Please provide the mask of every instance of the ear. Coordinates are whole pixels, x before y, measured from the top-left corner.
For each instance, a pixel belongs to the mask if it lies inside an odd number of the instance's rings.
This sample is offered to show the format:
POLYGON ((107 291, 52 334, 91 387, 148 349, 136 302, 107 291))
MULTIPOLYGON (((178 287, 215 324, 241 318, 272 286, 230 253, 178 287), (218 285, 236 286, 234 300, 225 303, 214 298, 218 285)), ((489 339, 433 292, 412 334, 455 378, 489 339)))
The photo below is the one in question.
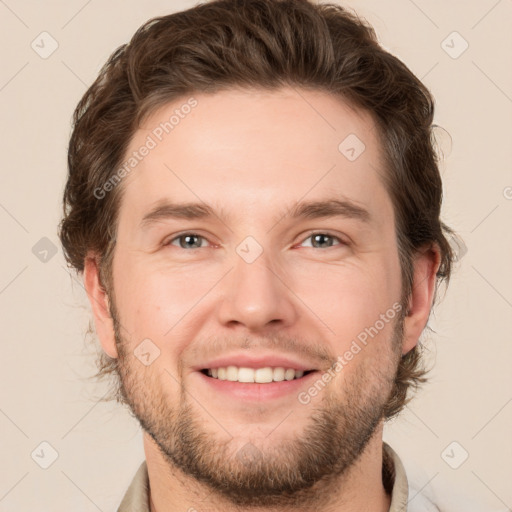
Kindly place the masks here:
POLYGON ((437 244, 433 245, 425 249, 418 251, 413 262, 414 269, 413 270, 414 275, 411 294, 409 298, 407 315, 404 320, 404 335, 402 353, 404 355, 414 348, 417 344, 421 334, 427 324, 434 297, 436 282, 436 275, 441 262, 441 257, 439 248, 437 244))
POLYGON ((115 340, 115 335, 113 321, 109 308, 110 304, 108 295, 101 283, 99 275, 99 268, 97 255, 91 253, 85 258, 84 267, 84 284, 91 306, 94 317, 96 331, 103 349, 111 358, 117 358, 118 356, 115 340))

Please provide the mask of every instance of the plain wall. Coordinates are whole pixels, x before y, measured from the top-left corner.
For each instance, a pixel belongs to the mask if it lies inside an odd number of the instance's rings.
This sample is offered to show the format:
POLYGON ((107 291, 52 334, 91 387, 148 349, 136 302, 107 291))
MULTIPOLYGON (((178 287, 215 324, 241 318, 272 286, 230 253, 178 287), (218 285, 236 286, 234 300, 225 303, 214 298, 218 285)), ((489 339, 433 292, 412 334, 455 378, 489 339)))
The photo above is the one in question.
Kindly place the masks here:
MULTIPOLYGON (((0 470, 0 511, 115 511, 143 456, 140 427, 127 411, 114 404, 98 403, 108 388, 87 380, 94 372, 94 347, 84 339, 91 312, 80 280, 72 276, 66 268, 57 235, 66 170, 66 154, 72 111, 110 53, 129 39, 136 29, 151 17, 193 6, 195 1, 84 0, 40 2, 33 0, 0 2, 0 39, 3 63, 0 69, 1 147, 0 223, 3 229, 0 274, 1 348, 0 426, 3 463, 0 470), (44 440, 56 450, 59 458, 46 470, 34 461, 52 455, 44 440), (42 58, 30 45, 49 52, 51 41, 43 32, 47 31, 59 46, 49 58, 42 58)), ((429 326, 435 331, 424 338, 435 366, 429 381, 397 420, 386 426, 385 438, 400 455, 410 473, 428 489, 448 495, 457 488, 471 501, 479 500, 486 511, 512 508, 512 379, 511 375, 512 341, 512 149, 511 138, 512 112, 512 4, 511 0, 453 1, 432 0, 360 1, 341 1, 372 23, 385 47, 404 61, 431 90, 436 98, 436 120, 451 136, 439 132, 445 158, 441 165, 445 197, 442 218, 462 236, 467 247, 445 296, 436 308, 429 326), (453 466, 467 451, 468 459, 456 470, 448 465, 445 450, 454 440, 458 443, 447 450, 453 466), (469 46, 459 57, 453 58, 463 47, 465 40, 469 46)), ((450 510, 467 510, 457 501, 450 510)))

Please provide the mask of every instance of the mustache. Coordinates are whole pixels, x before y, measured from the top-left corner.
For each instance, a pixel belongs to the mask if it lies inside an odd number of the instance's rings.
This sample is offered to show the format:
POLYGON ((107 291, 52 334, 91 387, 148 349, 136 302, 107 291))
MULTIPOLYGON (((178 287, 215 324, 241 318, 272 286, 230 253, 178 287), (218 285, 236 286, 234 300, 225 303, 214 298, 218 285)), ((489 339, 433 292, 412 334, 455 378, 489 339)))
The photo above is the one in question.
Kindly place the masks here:
POLYGON ((249 351, 274 350, 280 354, 295 356, 299 357, 315 363, 318 368, 324 367, 328 368, 335 363, 337 356, 327 348, 315 341, 306 341, 299 337, 295 336, 285 336, 276 333, 262 337, 246 336, 242 338, 228 338, 225 336, 214 336, 205 341, 194 343, 185 350, 184 359, 186 363, 194 363, 197 359, 202 358, 213 359, 224 354, 237 351, 249 351))

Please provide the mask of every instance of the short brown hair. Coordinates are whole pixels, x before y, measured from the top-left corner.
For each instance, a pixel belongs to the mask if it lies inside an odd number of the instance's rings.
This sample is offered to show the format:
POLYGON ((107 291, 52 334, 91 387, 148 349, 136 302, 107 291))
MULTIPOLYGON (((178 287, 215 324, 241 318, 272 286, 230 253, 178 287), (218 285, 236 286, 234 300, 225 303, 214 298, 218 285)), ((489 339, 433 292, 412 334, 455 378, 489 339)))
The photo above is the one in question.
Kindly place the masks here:
MULTIPOLYGON (((122 161, 132 137, 143 119, 164 104, 193 93, 210 93, 229 88, 259 88, 271 90, 288 85, 326 92, 370 113, 376 124, 382 145, 386 167, 383 181, 394 205, 397 244, 401 265, 403 298, 408 297, 412 289, 413 255, 421 248, 437 245, 442 256, 436 282, 449 281, 454 255, 445 235, 454 233, 440 219, 442 187, 433 132, 434 101, 429 91, 401 61, 380 46, 373 28, 350 11, 335 4, 315 4, 308 0, 215 0, 184 11, 152 19, 139 28, 129 43, 118 48, 110 57, 76 108, 68 155, 69 172, 64 194, 64 214, 59 233, 68 264, 79 272, 83 271, 86 254, 91 250, 100 256, 100 278, 107 291, 112 290, 111 266, 116 237, 117 216, 123 189, 122 183, 100 199, 94 192, 110 179, 122 161)), ((387 419, 397 414, 405 406, 408 388, 426 380, 419 345, 401 358, 394 389, 386 411, 387 419)), ((116 361, 103 354, 100 358, 100 376, 116 372, 116 361)))

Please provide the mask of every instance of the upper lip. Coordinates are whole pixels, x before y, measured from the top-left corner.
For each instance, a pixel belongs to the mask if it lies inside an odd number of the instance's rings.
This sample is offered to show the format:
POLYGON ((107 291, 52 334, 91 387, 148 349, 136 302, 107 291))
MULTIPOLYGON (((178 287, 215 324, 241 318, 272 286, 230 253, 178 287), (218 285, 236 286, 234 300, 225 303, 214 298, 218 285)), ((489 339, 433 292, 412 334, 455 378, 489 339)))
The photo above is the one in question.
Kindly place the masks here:
POLYGON ((307 371, 316 369, 314 365, 289 356, 280 355, 275 353, 261 354, 234 353, 222 356, 195 366, 194 370, 200 371, 200 370, 231 366, 252 368, 275 367, 291 368, 297 370, 307 371))

